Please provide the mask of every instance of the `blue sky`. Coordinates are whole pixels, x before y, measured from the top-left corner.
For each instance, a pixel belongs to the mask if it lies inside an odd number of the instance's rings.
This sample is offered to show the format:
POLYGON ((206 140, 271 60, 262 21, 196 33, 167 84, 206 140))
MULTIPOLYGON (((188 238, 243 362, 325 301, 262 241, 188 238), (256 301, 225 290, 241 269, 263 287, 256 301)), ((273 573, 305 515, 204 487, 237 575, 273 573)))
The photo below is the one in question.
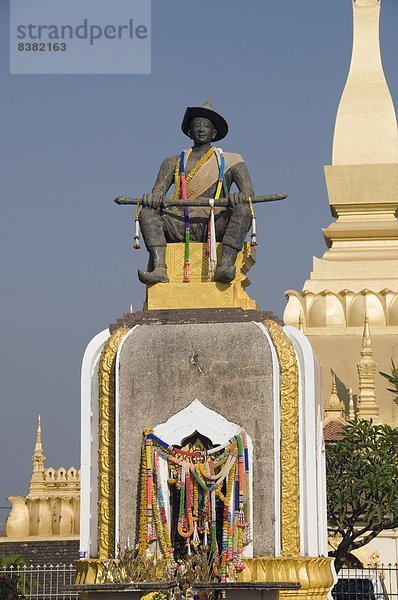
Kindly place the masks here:
MULTIPOLYGON (((211 94, 214 105, 228 120, 231 132, 222 144, 224 150, 239 152, 245 157, 258 193, 289 192, 288 200, 257 209, 259 243, 256 267, 249 273, 253 283, 249 292, 263 308, 283 316, 285 289, 300 289, 311 270, 312 255, 321 256, 325 249, 321 228, 331 223, 322 166, 331 162, 331 146, 336 111, 349 66, 352 38, 351 0, 222 1, 152 1, 152 73, 148 75, 9 76, 9 9, 7 0, 0 0, 0 55, 1 327, 0 505, 5 506, 7 495, 27 493, 37 414, 41 412, 47 466, 79 465, 80 399, 80 363, 86 345, 94 335, 127 311, 131 302, 136 310, 143 306, 144 292, 135 271, 146 264, 146 251, 132 251, 133 211, 112 204, 116 195, 140 195, 151 188, 162 158, 178 152, 187 142, 179 127, 186 106, 201 103, 211 94)), ((395 102, 398 94, 398 5, 396 0, 383 0, 381 29, 384 68, 395 102)))

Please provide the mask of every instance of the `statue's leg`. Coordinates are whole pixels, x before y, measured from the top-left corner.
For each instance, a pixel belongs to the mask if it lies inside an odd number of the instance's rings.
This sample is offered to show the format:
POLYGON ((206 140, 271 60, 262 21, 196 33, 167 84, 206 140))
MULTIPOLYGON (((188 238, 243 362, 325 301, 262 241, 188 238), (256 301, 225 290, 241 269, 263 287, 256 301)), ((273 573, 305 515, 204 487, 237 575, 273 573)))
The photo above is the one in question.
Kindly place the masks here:
POLYGON ((146 247, 149 252, 151 247, 160 246, 166 246, 166 239, 164 230, 162 212, 158 209, 154 209, 145 207, 140 210, 139 219, 142 236, 146 247))
MULTIPOLYGON (((184 242, 185 236, 185 217, 182 209, 175 209, 172 211, 165 211, 163 214, 163 223, 165 235, 167 243, 179 243, 184 242)), ((205 216, 197 216, 197 208, 190 208, 189 212, 190 218, 190 242, 203 242, 207 241, 207 230, 208 218, 205 216)))
POLYGON ((222 247, 221 258, 214 275, 214 280, 223 283, 229 283, 234 279, 236 274, 235 263, 236 257, 238 253, 242 248, 246 235, 251 223, 251 213, 248 204, 238 204, 238 205, 225 211, 220 212, 215 221, 216 227, 216 240, 222 242, 222 247))
POLYGON ((140 281, 145 284, 162 283, 168 282, 167 268, 165 260, 166 248, 166 239, 165 235, 162 215, 160 210, 144 207, 140 212, 139 218, 142 235, 153 265, 153 271, 138 270, 138 276, 140 281))

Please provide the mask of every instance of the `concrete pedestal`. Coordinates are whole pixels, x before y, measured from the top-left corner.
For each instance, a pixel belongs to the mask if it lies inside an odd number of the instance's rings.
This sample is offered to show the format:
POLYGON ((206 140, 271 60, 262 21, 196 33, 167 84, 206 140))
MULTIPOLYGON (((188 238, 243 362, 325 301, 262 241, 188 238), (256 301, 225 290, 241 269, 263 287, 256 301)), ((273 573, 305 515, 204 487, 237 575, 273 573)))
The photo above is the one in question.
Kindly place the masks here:
POLYGON ((165 594, 169 597, 170 594, 176 587, 174 582, 146 582, 134 583, 114 584, 110 583, 87 585, 79 585, 69 586, 68 591, 79 592, 79 597, 88 600, 139 600, 142 596, 151 592, 160 592, 165 594))
MULTIPOLYGON (((82 407, 82 497, 81 552, 87 558, 78 569, 78 583, 97 585, 101 579, 101 561, 113 556, 119 543, 123 548, 128 538, 132 544, 137 539, 140 456, 143 430, 149 427, 169 445, 178 445, 197 431, 218 446, 243 429, 247 436, 252 452, 250 482, 252 493, 252 543, 245 548, 244 560, 248 565, 239 578, 241 583, 302 583, 294 569, 304 561, 308 567, 307 580, 316 569, 323 571, 308 589, 313 597, 325 598, 333 579, 330 560, 319 558, 327 554, 324 457, 323 452, 319 369, 308 340, 297 329, 282 326, 257 310, 225 309, 208 310, 150 311, 126 317, 106 332, 100 334, 88 345, 83 364, 82 407)), ((240 594, 271 597, 275 591, 257 588, 229 592, 235 597, 240 594)))
MULTIPOLYGON (((174 582, 142 582, 144 583, 112 584, 80 585, 70 586, 71 591, 78 592, 80 597, 84 597, 88 600, 138 600, 147 593, 156 591, 169 595, 177 590, 174 582)), ((263 582, 261 583, 204 583, 192 585, 193 593, 202 594, 208 592, 224 592, 227 600, 239 600, 243 597, 247 600, 278 600, 279 591, 291 591, 298 590, 300 586, 299 582, 286 583, 288 582, 272 583, 263 582)))

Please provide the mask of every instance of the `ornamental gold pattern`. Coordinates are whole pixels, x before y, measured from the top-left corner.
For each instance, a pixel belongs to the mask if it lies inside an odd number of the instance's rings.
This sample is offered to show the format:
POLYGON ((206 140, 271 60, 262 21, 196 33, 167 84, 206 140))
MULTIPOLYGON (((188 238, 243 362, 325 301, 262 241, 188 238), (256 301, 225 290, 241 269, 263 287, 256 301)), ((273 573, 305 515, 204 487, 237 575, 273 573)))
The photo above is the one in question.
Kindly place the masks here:
POLYGON ((274 321, 266 320, 265 324, 270 334, 278 355, 280 371, 281 450, 281 530, 282 556, 286 557, 297 556, 300 552, 299 513, 299 441, 298 418, 298 368, 293 346, 279 325, 274 321))
MULTIPOLYGON (((159 285, 147 286, 147 297, 143 310, 153 310, 191 308, 241 308, 245 310, 254 310, 258 308, 255 301, 249 297, 246 289, 250 284, 247 274, 255 262, 255 248, 251 247, 249 242, 245 242, 236 259, 236 276, 231 284, 222 284, 211 281, 208 271, 208 257, 205 243, 190 243, 190 284, 183 283, 185 247, 184 243, 178 243, 168 244, 166 248, 166 262, 168 270, 169 282, 159 285)), ((221 254, 221 244, 217 244, 218 260, 221 254)))
POLYGON ((99 401, 98 470, 98 555, 100 559, 108 558, 114 551, 115 543, 115 360, 117 351, 122 340, 130 329, 123 327, 116 330, 106 342, 102 351, 99 366, 99 401))
POLYGON ((333 559, 324 557, 299 557, 267 557, 245 558, 246 568, 238 576, 238 582, 266 582, 270 583, 287 582, 295 582, 300 583, 300 590, 285 591, 281 590, 279 594, 280 600, 306 600, 310 598, 314 600, 327 600, 329 592, 334 583, 335 579, 332 567, 333 559))

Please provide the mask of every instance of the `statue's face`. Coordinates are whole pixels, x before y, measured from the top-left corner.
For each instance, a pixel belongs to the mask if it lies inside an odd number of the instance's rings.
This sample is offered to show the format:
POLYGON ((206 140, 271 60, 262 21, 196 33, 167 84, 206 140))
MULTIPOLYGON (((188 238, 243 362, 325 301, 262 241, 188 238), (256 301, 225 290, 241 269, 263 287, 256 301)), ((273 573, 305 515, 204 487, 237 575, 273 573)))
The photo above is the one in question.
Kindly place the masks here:
POLYGON ((189 134, 195 145, 201 145, 209 143, 216 137, 217 131, 212 122, 208 119, 204 117, 196 117, 191 120, 189 134))

